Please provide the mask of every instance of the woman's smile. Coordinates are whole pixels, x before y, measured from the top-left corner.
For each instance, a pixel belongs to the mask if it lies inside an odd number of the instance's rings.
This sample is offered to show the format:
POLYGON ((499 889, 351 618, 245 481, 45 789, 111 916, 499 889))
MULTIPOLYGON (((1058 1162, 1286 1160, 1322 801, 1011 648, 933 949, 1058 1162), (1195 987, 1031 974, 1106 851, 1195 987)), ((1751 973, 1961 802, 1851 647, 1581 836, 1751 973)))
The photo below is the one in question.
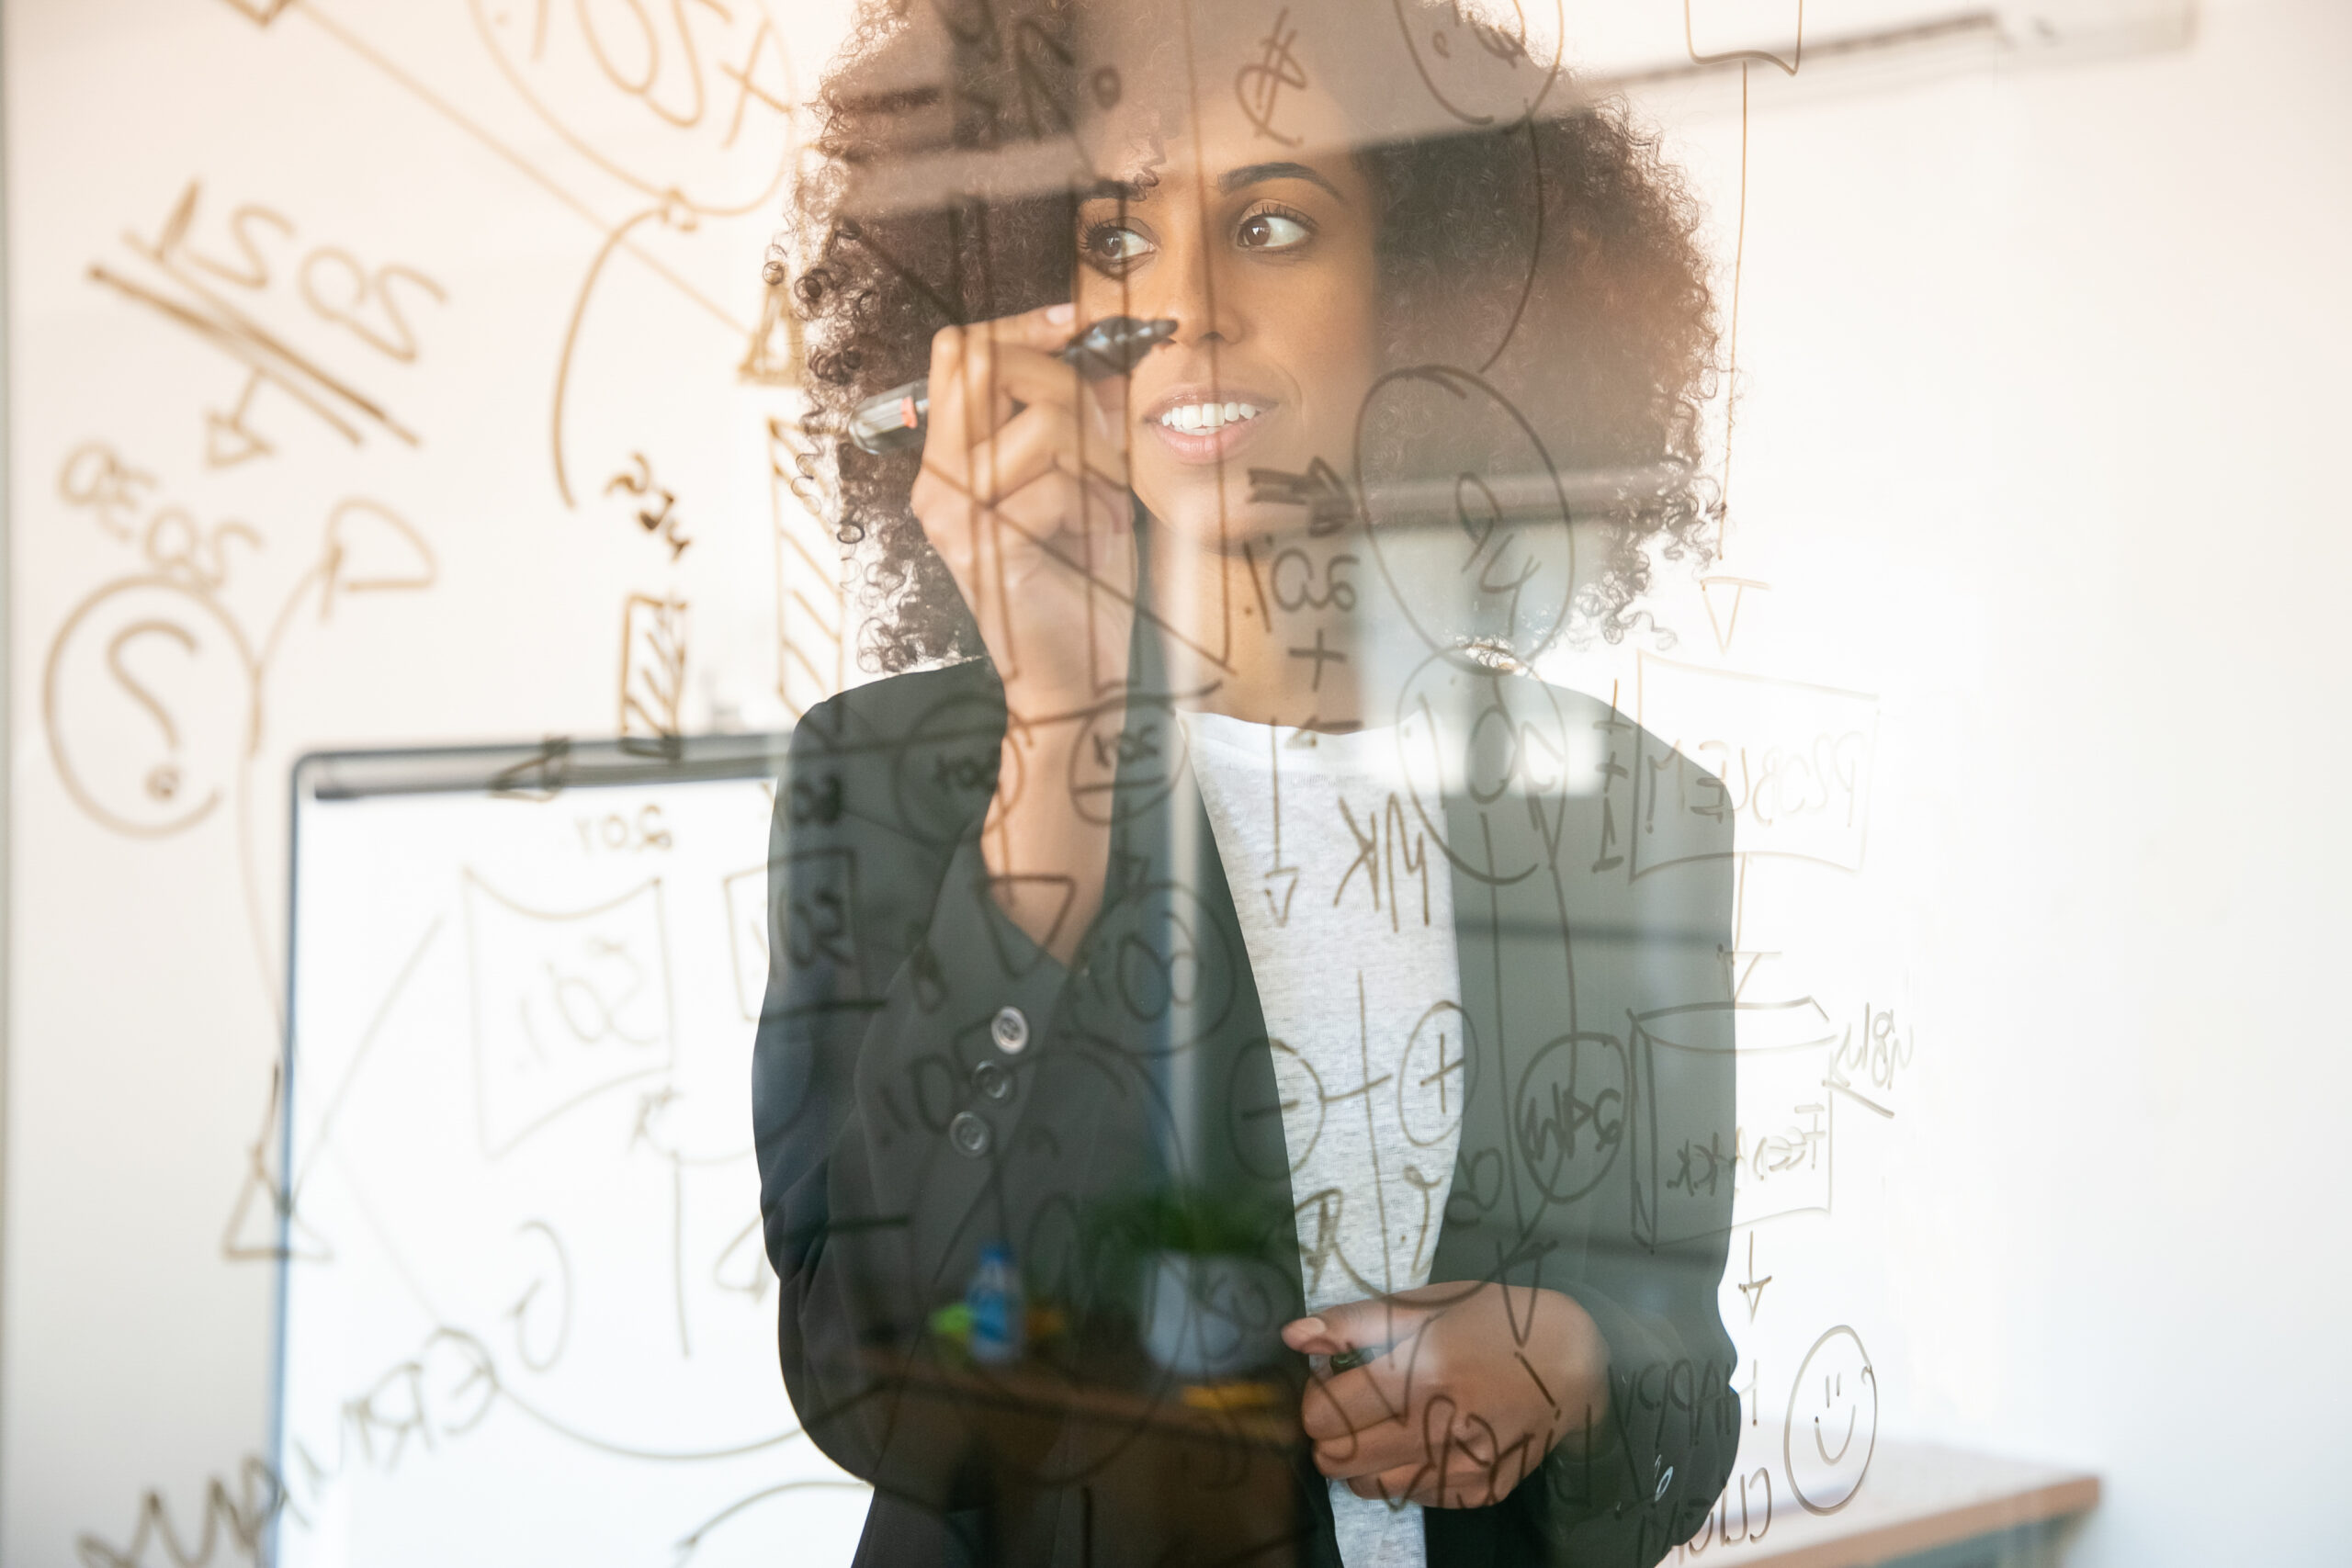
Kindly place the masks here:
POLYGON ((1179 463, 1213 464, 1225 460, 1261 437, 1281 412, 1282 402, 1270 394, 1221 378, 1212 383, 1193 383, 1169 389, 1146 405, 1137 421, 1148 437, 1157 440, 1179 463))

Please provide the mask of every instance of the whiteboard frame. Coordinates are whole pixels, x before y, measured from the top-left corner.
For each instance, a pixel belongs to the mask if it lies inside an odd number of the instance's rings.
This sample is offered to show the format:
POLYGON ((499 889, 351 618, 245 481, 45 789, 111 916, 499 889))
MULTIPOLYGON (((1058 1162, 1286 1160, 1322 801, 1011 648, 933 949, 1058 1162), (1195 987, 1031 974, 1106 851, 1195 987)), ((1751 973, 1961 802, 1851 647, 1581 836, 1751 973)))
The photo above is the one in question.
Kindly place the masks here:
MULTIPOLYGON (((786 733, 760 732, 585 740, 553 736, 541 742, 308 752, 291 767, 288 816, 285 1034, 280 1055, 280 1101, 276 1154, 280 1172, 292 1170, 297 1075, 296 998, 300 972, 298 942, 301 816, 304 804, 427 794, 507 795, 547 800, 572 789, 785 777, 790 736, 786 733)), ((277 1257, 272 1311, 271 1381, 266 1443, 278 1496, 273 1500, 258 1561, 277 1562, 286 1481, 283 1473, 289 1284, 294 1261, 292 1206, 281 1193, 277 1204, 277 1257)))

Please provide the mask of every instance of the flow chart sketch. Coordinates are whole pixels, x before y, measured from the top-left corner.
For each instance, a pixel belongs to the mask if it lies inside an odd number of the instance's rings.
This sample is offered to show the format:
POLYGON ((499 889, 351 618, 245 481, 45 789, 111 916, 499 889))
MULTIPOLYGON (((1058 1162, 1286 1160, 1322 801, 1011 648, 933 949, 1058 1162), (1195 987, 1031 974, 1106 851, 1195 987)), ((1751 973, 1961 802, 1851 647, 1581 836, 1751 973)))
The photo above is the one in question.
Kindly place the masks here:
POLYGON ((761 1252, 749 1107, 751 1036, 737 984, 741 949, 765 953, 764 867, 778 739, 755 736, 635 756, 616 746, 574 749, 532 789, 512 789, 514 752, 361 753, 308 759, 296 781, 292 1041, 288 1066, 290 1182, 275 1466, 284 1487, 271 1559, 288 1568, 418 1562, 755 1562, 847 1560, 866 1494, 807 1443, 775 1371, 775 1282, 761 1252))

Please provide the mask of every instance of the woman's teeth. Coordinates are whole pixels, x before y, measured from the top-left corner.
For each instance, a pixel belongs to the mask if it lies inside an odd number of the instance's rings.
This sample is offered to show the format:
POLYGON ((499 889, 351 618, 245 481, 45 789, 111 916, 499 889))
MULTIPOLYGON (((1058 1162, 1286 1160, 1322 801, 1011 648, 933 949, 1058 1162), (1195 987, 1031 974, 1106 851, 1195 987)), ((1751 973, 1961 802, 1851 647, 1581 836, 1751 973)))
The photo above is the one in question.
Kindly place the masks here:
POLYGON ((1227 424, 1256 418, 1261 412, 1256 406, 1238 401, 1191 403, 1177 406, 1161 414, 1159 422, 1163 426, 1188 433, 1214 432, 1227 424))

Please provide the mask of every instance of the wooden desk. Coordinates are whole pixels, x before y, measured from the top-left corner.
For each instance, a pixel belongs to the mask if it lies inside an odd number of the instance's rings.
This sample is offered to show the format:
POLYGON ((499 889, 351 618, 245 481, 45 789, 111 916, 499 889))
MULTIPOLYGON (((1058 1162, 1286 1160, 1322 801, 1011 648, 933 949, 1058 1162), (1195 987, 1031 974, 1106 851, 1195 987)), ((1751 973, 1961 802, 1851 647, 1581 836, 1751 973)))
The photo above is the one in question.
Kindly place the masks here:
MULTIPOLYGON (((2101 1483, 2088 1472, 1935 1445, 1881 1439, 1871 1448, 1860 1482, 1832 1513, 1814 1513, 1791 1494, 1779 1423, 1746 1428, 1733 1481, 1702 1533, 1664 1559, 1679 1568, 1865 1568, 1917 1559, 1914 1568, 2015 1568, 2055 1562, 2055 1525, 2097 1506, 2101 1483)), ((1122 1494, 1139 1517, 1148 1516, 1154 1472, 1212 1453, 1237 1469, 1227 1500, 1237 1517, 1279 1518, 1288 1508, 1293 1478, 1279 1459, 1297 1438, 1295 1411, 1204 1412, 1182 1404, 1173 1388, 1131 1389, 1107 1383, 1076 1387, 1060 1376, 1030 1367, 990 1371, 899 1364, 892 1368, 907 1398, 941 1401, 1017 1450, 1025 1427, 1057 1431, 1087 1427, 1125 1438, 1131 1450, 1101 1478, 1106 1495, 1122 1494)), ((1139 1366, 1119 1368, 1140 1379, 1139 1366)))
POLYGON ((931 1443, 935 1462, 955 1465, 971 1479, 971 1495, 988 1498, 989 1551, 1003 1562, 1044 1562, 1054 1551, 1042 1537, 1011 1533, 1072 1521, 1055 1542, 1064 1550, 1075 1529, 1090 1562, 1118 1565, 1159 1561, 1244 1562, 1281 1568, 1295 1562, 1292 1544, 1301 1529, 1295 1455, 1299 1434, 1295 1391, 1255 1408, 1204 1408, 1128 1348, 1115 1346, 991 1369, 875 1351, 867 1359, 904 1448, 931 1443), (1076 1496, 1073 1510, 1032 1509, 1034 1499, 1046 1492, 1076 1496))
POLYGON ((2099 1502, 2099 1479, 2078 1471, 1938 1446, 1880 1440, 1860 1484, 1837 1512, 1815 1515, 1788 1493, 1777 1432, 1748 1430, 1734 1480, 1710 1523, 1692 1542, 1668 1555, 1667 1563, 1747 1568, 1864 1568, 1927 1553, 1955 1563, 2004 1561, 2001 1537, 2024 1539, 2099 1502), (1986 1543, 1982 1554, 1943 1551, 1974 1540, 1986 1543), (1743 1521, 1742 1477, 1747 1480, 1746 1517, 1743 1521))

